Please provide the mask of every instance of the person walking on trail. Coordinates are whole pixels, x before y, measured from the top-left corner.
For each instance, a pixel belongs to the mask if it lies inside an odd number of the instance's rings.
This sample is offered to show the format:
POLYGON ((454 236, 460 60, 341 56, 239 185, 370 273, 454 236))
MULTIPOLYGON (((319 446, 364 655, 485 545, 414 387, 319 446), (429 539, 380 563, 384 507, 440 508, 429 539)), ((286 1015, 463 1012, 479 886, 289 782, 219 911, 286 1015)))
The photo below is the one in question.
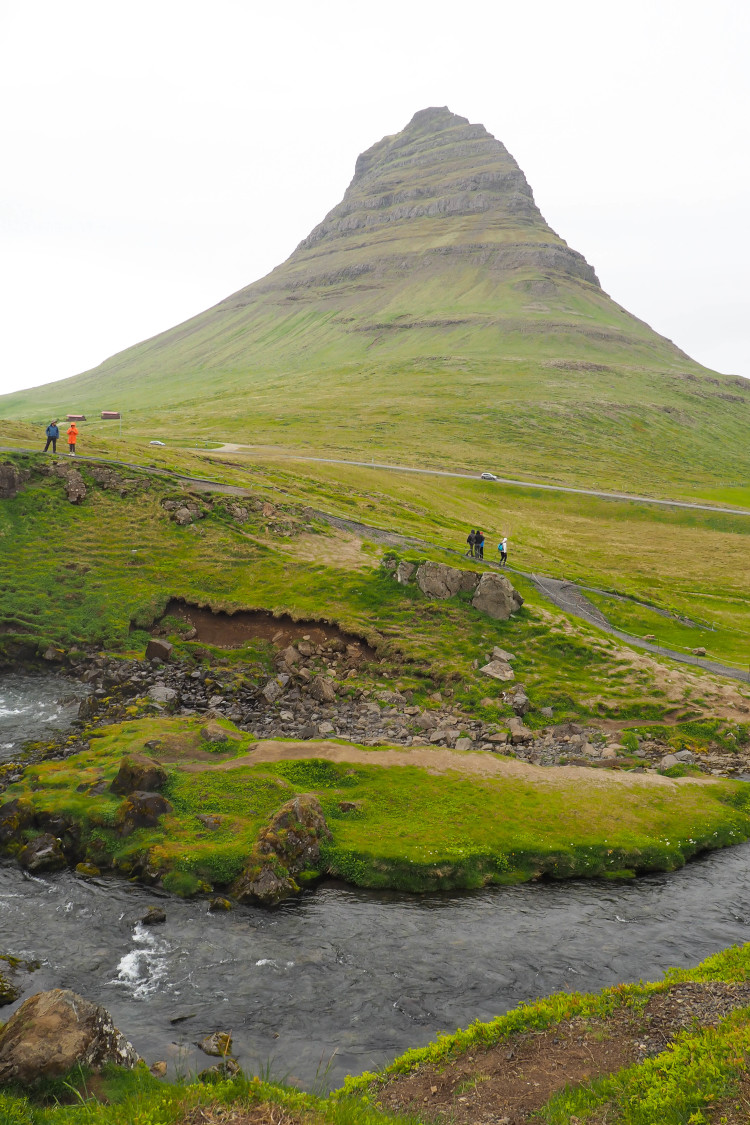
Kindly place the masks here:
POLYGON ((72 422, 67 432, 67 437, 69 448, 69 454, 74 456, 76 453, 76 446, 78 431, 75 422, 72 422))
POLYGON ((56 443, 59 437, 59 429, 56 421, 52 420, 46 428, 46 444, 44 450, 46 453, 51 443, 54 454, 56 452, 56 443))
POLYGON ((508 542, 507 537, 504 536, 498 546, 498 550, 500 553, 500 565, 505 566, 507 562, 508 552, 508 542))
POLYGON ((477 529, 475 536, 475 558, 483 559, 483 554, 485 538, 481 530, 477 529))
POLYGON ((474 557, 474 553, 476 540, 476 533, 473 528, 467 537, 468 549, 466 553, 468 557, 474 557))

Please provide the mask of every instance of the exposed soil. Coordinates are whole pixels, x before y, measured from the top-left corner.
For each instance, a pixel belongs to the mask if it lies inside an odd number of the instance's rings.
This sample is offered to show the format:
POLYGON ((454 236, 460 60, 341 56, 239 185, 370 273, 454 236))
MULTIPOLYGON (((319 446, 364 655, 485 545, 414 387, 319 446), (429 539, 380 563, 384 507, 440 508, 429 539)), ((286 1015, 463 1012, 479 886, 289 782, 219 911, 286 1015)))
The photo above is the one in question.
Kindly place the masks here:
POLYGON ((737 1091, 733 1096, 715 1105, 711 1110, 710 1125, 747 1125, 750 1120, 750 1075, 746 1072, 739 1076, 737 1091))
POLYGON ((218 612, 177 600, 168 602, 164 615, 183 619, 196 629, 196 639, 201 642, 226 648, 240 647, 245 641, 258 639, 268 641, 281 649, 306 637, 314 645, 325 645, 334 640, 341 641, 345 644, 359 644, 366 660, 375 659, 376 653, 362 638, 344 632, 334 625, 319 621, 295 621, 291 616, 284 614, 277 617, 267 611, 257 610, 232 613, 218 612))
MULTIPOLYGON (((605 1019, 576 1019, 562 1022, 547 1030, 508 1038, 489 1048, 475 1047, 448 1063, 424 1066, 409 1074, 392 1077, 376 1096, 384 1110, 465 1125, 491 1121, 495 1125, 520 1125, 530 1119, 560 1089, 605 1076, 665 1050, 678 1032, 693 1025, 714 1026, 734 1009, 750 1004, 750 984, 682 983, 650 998, 642 1013, 636 1008, 621 1008, 605 1019)), ((746 1125, 747 1117, 735 1119, 746 1125)))

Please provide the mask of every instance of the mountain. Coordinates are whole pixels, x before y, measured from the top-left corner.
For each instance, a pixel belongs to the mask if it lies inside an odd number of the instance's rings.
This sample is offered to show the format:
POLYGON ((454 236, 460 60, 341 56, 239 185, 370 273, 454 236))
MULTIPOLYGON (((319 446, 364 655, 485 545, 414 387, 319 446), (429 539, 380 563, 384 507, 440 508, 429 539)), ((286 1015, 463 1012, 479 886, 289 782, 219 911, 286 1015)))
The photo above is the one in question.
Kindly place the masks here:
POLYGON ((70 409, 89 413, 114 406, 128 412, 130 429, 154 431, 168 422, 186 433, 323 450, 454 463, 599 483, 733 480, 749 471, 750 382, 707 371, 604 293, 593 268, 546 224, 523 173, 505 147, 482 127, 439 107, 419 111, 402 131, 379 141, 358 158, 353 179, 342 200, 278 268, 200 315, 109 359, 93 370, 65 381, 0 399, 0 417, 37 417, 70 409))

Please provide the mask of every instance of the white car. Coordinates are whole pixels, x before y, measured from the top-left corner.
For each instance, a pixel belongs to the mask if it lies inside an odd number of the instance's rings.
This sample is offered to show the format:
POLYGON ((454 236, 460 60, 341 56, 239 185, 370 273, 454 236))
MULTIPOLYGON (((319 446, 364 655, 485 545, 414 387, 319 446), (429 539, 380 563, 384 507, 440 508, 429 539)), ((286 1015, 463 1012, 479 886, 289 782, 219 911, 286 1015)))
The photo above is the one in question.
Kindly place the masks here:
POLYGON ((499 477, 489 472, 482 472, 480 479, 484 480, 497 481, 499 477))
POLYGON ((148 443, 153 446, 159 446, 163 447, 167 444, 163 442, 158 440, 152 440, 148 443))

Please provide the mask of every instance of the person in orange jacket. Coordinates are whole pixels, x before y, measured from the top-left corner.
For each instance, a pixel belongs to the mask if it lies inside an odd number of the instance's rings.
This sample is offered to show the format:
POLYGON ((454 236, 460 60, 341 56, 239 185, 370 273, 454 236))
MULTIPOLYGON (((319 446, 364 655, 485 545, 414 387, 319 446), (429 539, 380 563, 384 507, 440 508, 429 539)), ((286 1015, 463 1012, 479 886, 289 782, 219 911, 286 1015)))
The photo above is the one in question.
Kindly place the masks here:
POLYGON ((75 423, 73 421, 67 431, 67 438, 69 446, 69 455, 76 455, 76 446, 78 431, 75 423))

